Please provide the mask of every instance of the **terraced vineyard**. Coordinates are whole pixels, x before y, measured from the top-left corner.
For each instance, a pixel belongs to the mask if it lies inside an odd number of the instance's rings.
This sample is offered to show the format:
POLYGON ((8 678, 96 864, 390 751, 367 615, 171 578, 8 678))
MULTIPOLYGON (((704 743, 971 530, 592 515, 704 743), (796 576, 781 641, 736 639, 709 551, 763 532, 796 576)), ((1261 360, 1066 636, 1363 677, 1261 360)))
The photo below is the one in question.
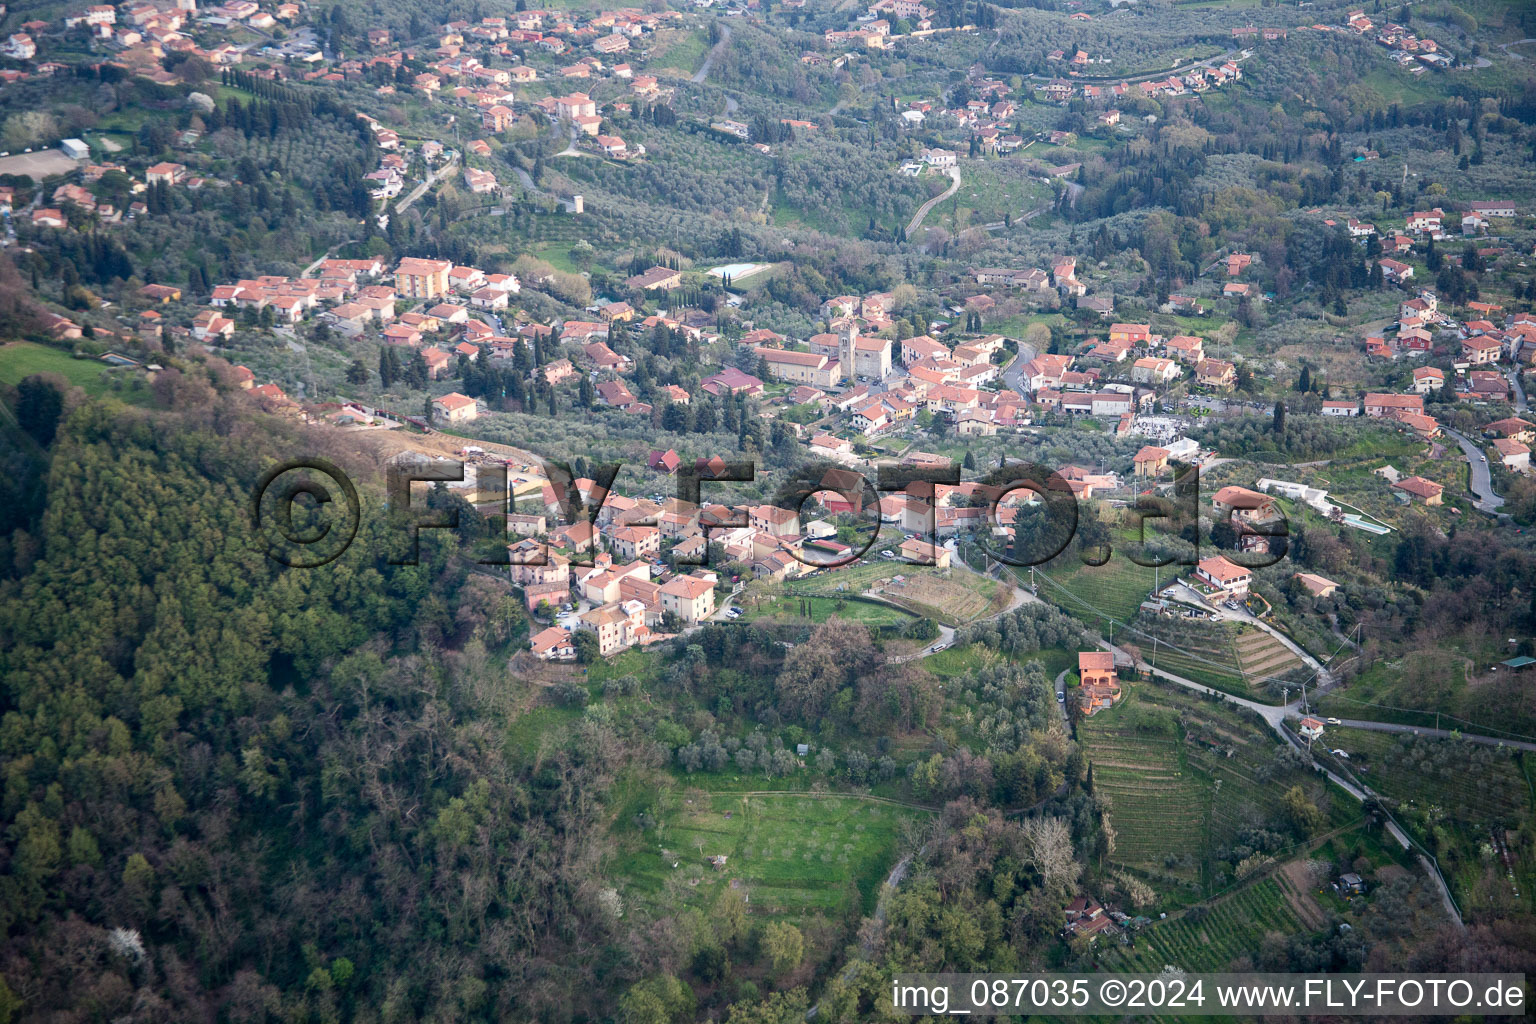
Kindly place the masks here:
POLYGON ((1079 723, 1077 736, 1087 749, 1093 767, 1095 788, 1113 801, 1111 820, 1117 834, 1114 862, 1150 873, 1199 882, 1211 850, 1231 842, 1241 828, 1281 821, 1283 793, 1300 784, 1334 827, 1359 814, 1353 802, 1330 792, 1326 782, 1311 773, 1291 768, 1277 770, 1276 759, 1281 748, 1271 731, 1239 710, 1164 685, 1132 683, 1125 703, 1079 723), (1189 860, 1169 866, 1168 855, 1189 860))
POLYGON ((1203 915, 1193 908, 1176 918, 1150 925, 1137 935, 1134 947, 1115 949, 1105 960, 1110 969, 1146 972, 1158 972, 1167 964, 1189 971, 1215 971, 1225 969, 1234 959, 1255 952, 1268 932, 1291 934, 1305 929, 1280 884, 1272 878, 1265 878, 1218 900, 1203 915))
MULTIPOLYGON (((1163 642, 1176 645, 1176 650, 1158 644, 1155 653, 1156 667, 1226 692, 1245 697, 1256 696, 1241 668, 1233 642, 1233 629, 1228 624, 1154 617, 1143 617, 1138 626, 1163 642)), ((1152 656, 1151 643, 1143 640, 1144 656, 1152 656)))
POLYGON ((1079 725, 1079 735, 1088 746, 1093 766, 1095 790, 1112 800, 1112 822, 1117 834, 1114 860, 1128 866, 1197 880, 1207 832, 1208 796, 1206 784, 1189 770, 1184 761, 1182 741, 1174 736, 1137 731, 1134 722, 1116 722, 1116 712, 1130 710, 1124 707, 1101 713, 1079 725), (1176 867, 1167 865, 1168 857, 1188 857, 1188 863, 1176 867))
POLYGON ((1239 664, 1247 681, 1254 689, 1263 689, 1266 677, 1278 677, 1303 665, 1301 659, 1288 647, 1276 637, 1262 630, 1250 627, 1235 637, 1233 644, 1239 664))

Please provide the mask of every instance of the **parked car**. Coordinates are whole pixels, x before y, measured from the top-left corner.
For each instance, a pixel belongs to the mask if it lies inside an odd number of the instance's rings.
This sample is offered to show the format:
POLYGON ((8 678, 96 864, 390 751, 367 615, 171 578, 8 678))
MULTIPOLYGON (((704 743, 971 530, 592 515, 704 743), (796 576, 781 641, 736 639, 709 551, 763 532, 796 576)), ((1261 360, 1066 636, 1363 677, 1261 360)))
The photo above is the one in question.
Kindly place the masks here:
POLYGON ((1327 725, 1332 725, 1337 726, 1342 724, 1340 719, 1334 717, 1330 717, 1324 720, 1327 725))

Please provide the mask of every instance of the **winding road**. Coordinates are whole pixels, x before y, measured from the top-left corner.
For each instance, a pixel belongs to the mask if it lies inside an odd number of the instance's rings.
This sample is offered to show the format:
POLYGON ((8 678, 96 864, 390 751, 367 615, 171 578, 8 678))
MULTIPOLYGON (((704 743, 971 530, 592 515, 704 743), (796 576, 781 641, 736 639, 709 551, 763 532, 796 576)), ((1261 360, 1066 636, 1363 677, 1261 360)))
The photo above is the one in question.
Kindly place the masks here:
POLYGON ((909 240, 920 227, 923 221, 934 206, 954 195, 961 184, 961 175, 958 167, 952 167, 947 172, 951 179, 951 184, 946 191, 930 199, 919 208, 909 222, 906 229, 906 235, 909 240))
POLYGON ((1004 368, 1001 375, 1005 386, 1020 395, 1027 395, 1029 390, 1023 380, 1022 374, 1024 366, 1036 357, 1038 353, 1034 347, 1019 341, 1016 357, 1004 368))
POLYGON ((1481 448, 1464 435, 1447 427, 1442 427, 1442 432, 1457 442, 1464 454, 1470 469, 1469 480, 1470 488, 1476 497, 1474 504, 1479 510, 1502 517, 1508 515, 1499 511, 1506 501, 1493 491, 1490 466, 1481 448))
POLYGON ((732 34, 730 26, 722 22, 715 22, 721 27, 721 37, 710 49, 699 69, 691 76, 690 81, 696 84, 703 83, 706 79, 716 60, 730 41, 732 34))
POLYGON ((415 187, 409 194, 397 201, 395 205, 395 211, 402 214, 429 189, 439 181, 443 180, 456 170, 459 157, 456 151, 450 150, 446 152, 448 158, 444 166, 429 171, 426 179, 415 187))

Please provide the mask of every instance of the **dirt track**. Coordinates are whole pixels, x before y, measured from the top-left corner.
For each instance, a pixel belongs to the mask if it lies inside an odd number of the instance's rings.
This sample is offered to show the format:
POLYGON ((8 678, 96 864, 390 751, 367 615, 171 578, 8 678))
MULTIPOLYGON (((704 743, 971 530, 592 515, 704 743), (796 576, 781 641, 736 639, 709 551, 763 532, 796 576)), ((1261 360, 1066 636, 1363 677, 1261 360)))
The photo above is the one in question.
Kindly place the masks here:
POLYGON ((454 458, 465 446, 478 446, 488 453, 511 460, 514 465, 534 465, 538 458, 531 452, 506 445, 479 439, 470 439, 437 432, 422 434, 401 429, 388 430, 346 431, 358 451, 375 452, 385 458, 408 450, 439 458, 454 458))

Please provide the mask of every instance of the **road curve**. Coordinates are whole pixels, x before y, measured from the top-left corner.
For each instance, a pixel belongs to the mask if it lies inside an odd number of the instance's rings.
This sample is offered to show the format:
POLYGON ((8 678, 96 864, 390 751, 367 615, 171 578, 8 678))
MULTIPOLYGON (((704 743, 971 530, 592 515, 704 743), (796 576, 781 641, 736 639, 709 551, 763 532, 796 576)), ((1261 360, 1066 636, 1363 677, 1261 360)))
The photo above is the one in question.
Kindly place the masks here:
POLYGON ((955 194, 961 183, 961 177, 958 166, 949 169, 948 173, 951 178, 951 185, 946 191, 924 203, 915 213, 906 228, 906 235, 909 240, 920 227, 924 219, 934 206, 955 194))
POLYGON ((1461 448, 1470 467, 1470 488, 1476 496, 1475 507, 1482 511, 1502 516, 1507 514, 1498 511, 1506 502, 1493 491, 1491 480, 1491 470, 1484 454, 1478 445, 1462 434, 1449 428, 1442 427, 1442 432, 1456 441, 1461 448))
POLYGON ((717 22, 722 30, 721 38, 709 51, 699 69, 691 77, 690 81, 697 84, 705 81, 717 58, 731 39, 732 34, 730 26, 723 22, 717 22))

